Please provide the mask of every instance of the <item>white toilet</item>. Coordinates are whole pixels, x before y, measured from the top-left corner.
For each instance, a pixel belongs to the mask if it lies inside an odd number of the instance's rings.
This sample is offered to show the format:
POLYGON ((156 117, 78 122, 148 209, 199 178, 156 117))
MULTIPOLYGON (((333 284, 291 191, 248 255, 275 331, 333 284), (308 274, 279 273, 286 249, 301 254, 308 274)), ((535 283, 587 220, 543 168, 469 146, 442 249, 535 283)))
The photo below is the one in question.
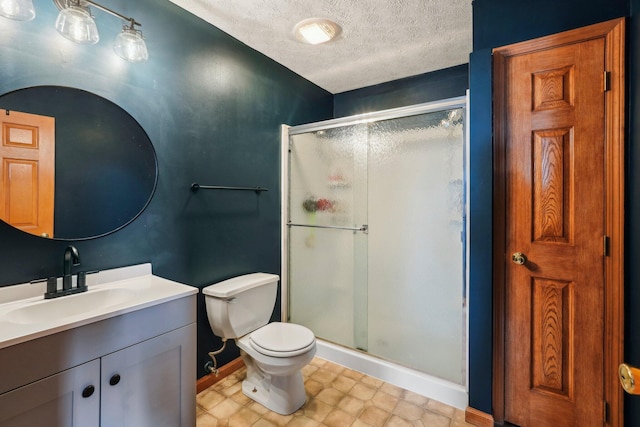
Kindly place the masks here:
POLYGON ((206 309, 209 322, 214 333, 222 338, 235 340, 247 369, 247 375, 242 384, 243 393, 272 411, 285 415, 293 413, 305 403, 306 397, 301 371, 312 359, 316 351, 316 343, 314 333, 307 328, 298 324, 276 322, 268 323, 274 307, 276 299, 279 276, 265 273, 253 273, 229 279, 219 283, 205 287, 202 291, 205 296, 206 309))

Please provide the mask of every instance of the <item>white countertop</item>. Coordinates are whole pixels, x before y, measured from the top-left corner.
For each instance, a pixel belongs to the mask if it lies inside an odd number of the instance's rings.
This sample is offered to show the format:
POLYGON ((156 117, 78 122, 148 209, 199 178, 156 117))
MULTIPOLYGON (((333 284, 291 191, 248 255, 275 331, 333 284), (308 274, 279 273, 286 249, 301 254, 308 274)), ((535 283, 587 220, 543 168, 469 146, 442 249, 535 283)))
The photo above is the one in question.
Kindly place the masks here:
POLYGON ((104 271, 87 276, 88 291, 77 294, 44 300, 45 283, 23 284, 0 288, 0 349, 41 337, 106 319, 198 293, 197 288, 152 275, 150 263, 142 265, 104 271))

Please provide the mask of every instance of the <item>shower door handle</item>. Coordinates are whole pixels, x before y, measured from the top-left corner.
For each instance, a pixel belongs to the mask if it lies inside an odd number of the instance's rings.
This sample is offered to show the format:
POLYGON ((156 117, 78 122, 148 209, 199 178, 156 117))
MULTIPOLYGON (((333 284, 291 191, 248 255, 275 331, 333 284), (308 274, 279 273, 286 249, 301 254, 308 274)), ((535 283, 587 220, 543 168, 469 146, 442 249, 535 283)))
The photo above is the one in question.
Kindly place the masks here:
POLYGON ((334 229, 342 230, 355 231, 360 231, 366 234, 368 234, 369 229, 368 224, 364 224, 360 227, 355 227, 333 226, 316 225, 308 224, 292 223, 288 222, 287 226, 309 227, 310 228, 334 229))

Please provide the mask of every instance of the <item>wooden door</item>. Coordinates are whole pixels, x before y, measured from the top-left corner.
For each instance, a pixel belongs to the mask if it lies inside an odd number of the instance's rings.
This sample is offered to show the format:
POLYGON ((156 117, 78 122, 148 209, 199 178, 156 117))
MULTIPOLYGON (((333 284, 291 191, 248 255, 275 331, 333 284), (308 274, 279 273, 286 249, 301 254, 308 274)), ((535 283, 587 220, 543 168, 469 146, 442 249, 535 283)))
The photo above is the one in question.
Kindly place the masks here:
POLYGON ((561 39, 556 43, 531 43, 496 51, 496 91, 499 104, 497 117, 503 157, 500 165, 504 206, 504 243, 497 245, 500 251, 503 305, 504 419, 521 427, 570 426, 604 426, 607 422, 607 385, 616 373, 608 371, 612 337, 606 336, 608 310, 605 303, 608 283, 605 260, 608 255, 609 231, 607 173, 611 173, 607 161, 609 153, 607 108, 612 107, 607 97, 610 79, 607 61, 608 40, 599 32, 596 37, 586 31, 572 40, 561 39))
POLYGON ((21 230, 45 237, 53 237, 54 219, 55 157, 55 118, 5 110, 0 110, 1 139, 0 152, 0 219, 21 230))

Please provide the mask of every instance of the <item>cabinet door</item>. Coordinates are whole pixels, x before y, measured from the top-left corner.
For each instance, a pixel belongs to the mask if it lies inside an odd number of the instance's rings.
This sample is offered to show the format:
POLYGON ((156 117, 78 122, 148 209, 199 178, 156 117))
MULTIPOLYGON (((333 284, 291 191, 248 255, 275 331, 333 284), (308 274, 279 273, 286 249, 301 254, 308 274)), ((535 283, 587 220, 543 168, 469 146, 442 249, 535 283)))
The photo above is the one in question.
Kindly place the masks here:
POLYGON ((100 395, 99 383, 100 379, 100 360, 95 360, 19 388, 7 393, 0 395, 0 427, 72 427, 76 426, 89 427, 99 427, 100 395))
POLYGON ((102 390, 101 427, 191 427, 195 425, 195 373, 196 325, 192 324, 103 357, 101 378, 102 390))

